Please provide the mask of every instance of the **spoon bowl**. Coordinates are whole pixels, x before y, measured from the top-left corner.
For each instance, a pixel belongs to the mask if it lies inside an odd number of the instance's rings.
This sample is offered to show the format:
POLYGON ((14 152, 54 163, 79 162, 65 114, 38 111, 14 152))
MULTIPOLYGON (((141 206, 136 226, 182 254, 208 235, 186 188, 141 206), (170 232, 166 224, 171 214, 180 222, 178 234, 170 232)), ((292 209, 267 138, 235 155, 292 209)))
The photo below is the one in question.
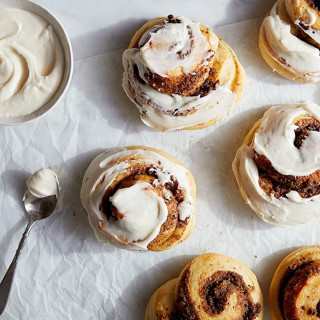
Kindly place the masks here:
POLYGON ((56 195, 54 195, 42 198, 39 198, 35 196, 31 193, 29 189, 27 189, 25 193, 23 198, 24 204, 26 210, 30 216, 34 216, 35 220, 38 220, 46 218, 50 216, 53 212, 56 206, 58 199, 56 195))

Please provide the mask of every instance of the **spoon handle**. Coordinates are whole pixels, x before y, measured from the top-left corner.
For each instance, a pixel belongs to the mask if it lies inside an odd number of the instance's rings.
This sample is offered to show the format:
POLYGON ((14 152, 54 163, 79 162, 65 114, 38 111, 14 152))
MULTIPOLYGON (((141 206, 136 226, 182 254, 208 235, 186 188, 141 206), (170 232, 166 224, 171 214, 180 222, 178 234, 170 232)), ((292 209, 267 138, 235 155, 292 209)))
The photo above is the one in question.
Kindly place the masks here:
POLYGON ((34 224, 37 221, 31 218, 28 223, 20 241, 14 257, 7 271, 0 284, 0 315, 2 314, 5 308, 9 295, 12 283, 15 270, 17 265, 18 259, 21 253, 25 243, 27 237, 31 228, 34 224))

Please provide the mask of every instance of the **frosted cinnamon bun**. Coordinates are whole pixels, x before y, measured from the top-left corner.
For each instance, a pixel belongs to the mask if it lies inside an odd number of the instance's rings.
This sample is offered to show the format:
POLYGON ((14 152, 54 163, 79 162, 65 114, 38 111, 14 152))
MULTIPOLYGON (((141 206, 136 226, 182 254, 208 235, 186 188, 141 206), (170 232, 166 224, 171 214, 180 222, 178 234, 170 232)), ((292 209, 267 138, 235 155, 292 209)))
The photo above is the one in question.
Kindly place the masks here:
POLYGON ((298 249, 286 257, 279 265, 275 273, 270 286, 269 296, 271 316, 273 320, 315 320, 320 318, 320 296, 319 292, 320 284, 320 246, 312 246, 298 249))
POLYGON ((320 216, 320 123, 320 108, 316 103, 305 102, 300 104, 274 106, 265 113, 262 119, 255 124, 239 149, 233 162, 233 170, 242 195, 245 200, 261 219, 269 223, 284 226, 292 226, 303 223, 320 216))
POLYGON ((281 75, 289 79, 301 82, 306 82, 315 83, 320 82, 320 6, 319 1, 313 0, 278 0, 264 20, 261 27, 259 37, 259 46, 263 57, 273 70, 278 72, 281 75))
POLYGON ((168 18, 157 18, 148 22, 139 29, 132 39, 128 49, 124 51, 123 56, 124 73, 123 80, 123 87, 130 100, 139 108, 141 120, 149 126, 162 131, 167 131, 181 129, 199 129, 211 125, 229 113, 241 97, 244 84, 245 73, 231 48, 208 28, 185 17, 175 17, 169 14, 168 18))
POLYGON ((81 201, 88 214, 89 221, 99 241, 111 243, 116 246, 130 250, 146 250, 159 251, 168 249, 188 238, 195 226, 195 197, 196 189, 195 182, 191 173, 183 164, 171 156, 159 150, 146 147, 135 147, 112 148, 97 156, 90 164, 84 176, 81 191, 81 201))
POLYGON ((186 266, 178 278, 169 281, 157 290, 152 296, 148 304, 146 311, 145 320, 194 320, 192 319, 203 320, 215 319, 224 320, 257 320, 263 318, 263 296, 258 282, 255 275, 247 266, 236 260, 223 255, 208 253, 197 257, 186 266))

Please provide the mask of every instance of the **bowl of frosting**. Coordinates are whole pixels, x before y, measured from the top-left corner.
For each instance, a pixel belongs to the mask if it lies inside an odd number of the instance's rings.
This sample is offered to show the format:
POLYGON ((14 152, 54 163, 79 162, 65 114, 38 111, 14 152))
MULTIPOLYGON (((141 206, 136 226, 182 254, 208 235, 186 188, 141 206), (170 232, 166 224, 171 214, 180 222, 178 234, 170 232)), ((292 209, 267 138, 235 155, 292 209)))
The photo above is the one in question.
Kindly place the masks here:
POLYGON ((39 117, 59 102, 68 88, 72 76, 73 64, 72 50, 70 41, 62 25, 48 10, 33 2, 22 0, 0 0, 0 125, 13 125, 23 123, 39 117))

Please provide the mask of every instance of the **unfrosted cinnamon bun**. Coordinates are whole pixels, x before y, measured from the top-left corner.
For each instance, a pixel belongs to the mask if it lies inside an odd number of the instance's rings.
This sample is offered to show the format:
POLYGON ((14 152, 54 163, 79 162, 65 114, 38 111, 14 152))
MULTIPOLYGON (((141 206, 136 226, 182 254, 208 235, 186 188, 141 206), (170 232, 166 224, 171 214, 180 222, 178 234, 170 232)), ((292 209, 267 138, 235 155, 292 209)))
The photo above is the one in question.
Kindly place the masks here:
POLYGON ((313 0, 278 0, 262 23, 259 36, 259 46, 263 57, 273 70, 278 72, 282 76, 295 81, 316 83, 320 81, 320 5, 319 1, 313 0))
POLYGON ((128 49, 123 52, 123 63, 124 67, 123 86, 126 93, 132 102, 136 105, 140 112, 142 121, 149 126, 162 131, 167 131, 181 129, 200 129, 213 124, 230 112, 233 107, 239 100, 242 94, 245 74, 234 53, 226 43, 215 35, 210 29, 185 17, 175 17, 171 15, 166 18, 157 18, 148 22, 139 29, 132 39, 128 49))
POLYGON ((270 286, 269 296, 271 315, 273 320, 316 320, 320 318, 320 294, 319 290, 320 286, 320 246, 312 246, 298 249, 286 257, 279 265, 275 273, 270 286))
POLYGON ((89 166, 84 176, 81 191, 81 201, 88 213, 89 221, 98 240, 102 242, 108 242, 121 248, 132 250, 146 250, 159 251, 167 249, 187 239, 195 227, 195 197, 196 189, 195 182, 191 173, 182 163, 162 151, 146 147, 135 147, 115 148, 109 149, 95 158, 89 166))
POLYGON ((233 164, 233 170, 243 198, 258 215, 264 221, 282 226, 291 226, 303 223, 320 216, 320 107, 313 103, 306 102, 292 105, 280 105, 270 108, 258 122, 254 125, 236 154, 233 164))
POLYGON ((169 281, 158 289, 152 296, 147 306, 145 320, 207 320, 211 319, 228 320, 257 320, 263 318, 263 296, 258 282, 254 274, 247 266, 236 260, 223 255, 208 253, 197 257, 186 266, 178 278, 169 281))

